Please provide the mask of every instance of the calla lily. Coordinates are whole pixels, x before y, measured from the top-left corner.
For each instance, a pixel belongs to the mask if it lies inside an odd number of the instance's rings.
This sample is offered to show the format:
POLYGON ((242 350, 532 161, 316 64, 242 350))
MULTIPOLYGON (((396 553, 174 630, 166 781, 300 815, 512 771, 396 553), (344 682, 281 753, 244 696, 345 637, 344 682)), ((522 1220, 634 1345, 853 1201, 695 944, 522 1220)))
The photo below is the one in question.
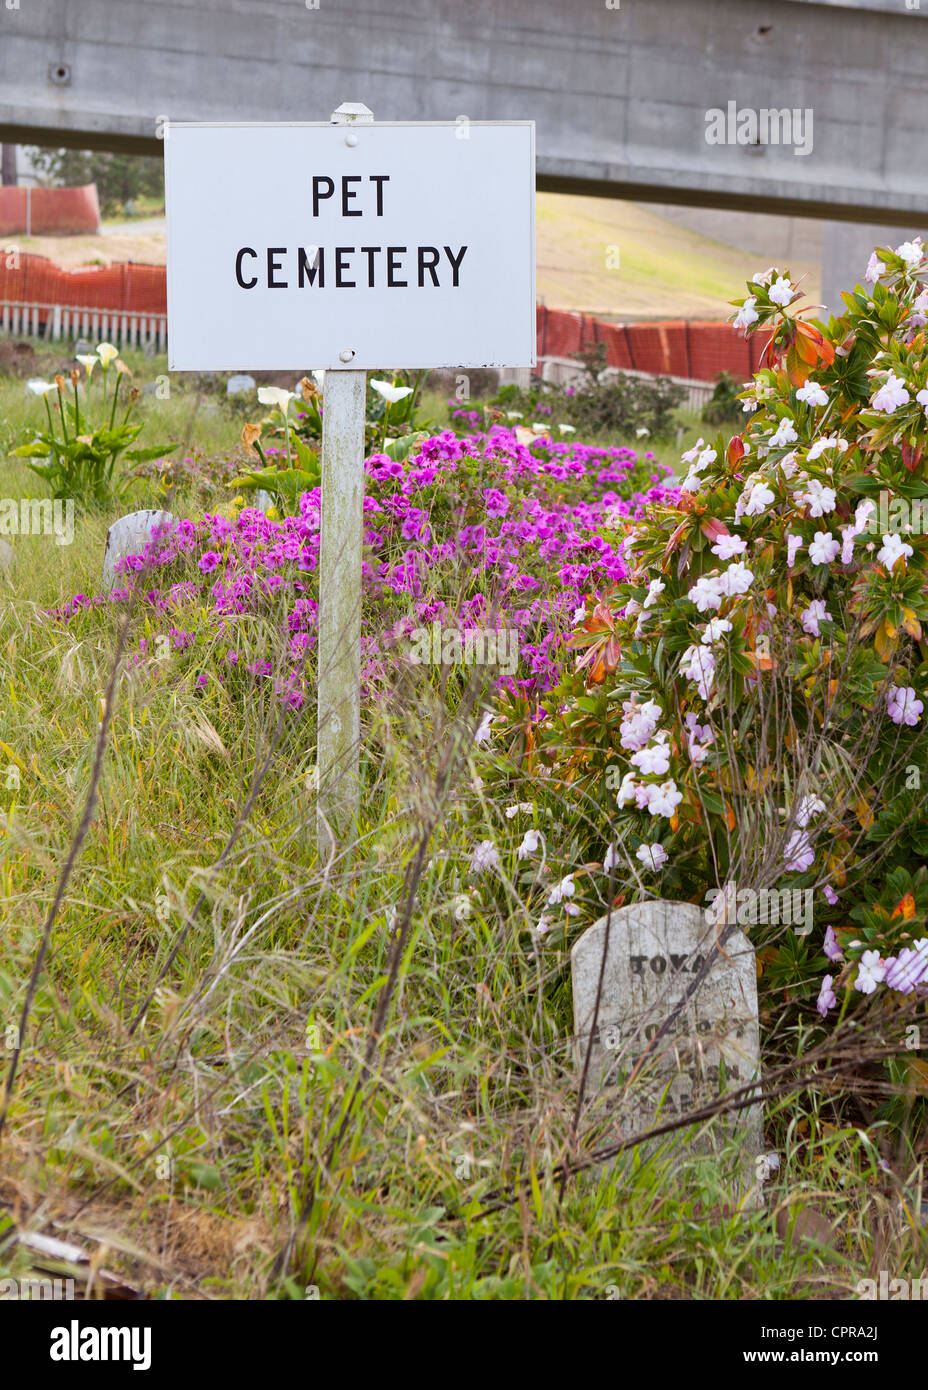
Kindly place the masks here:
POLYGON ((33 394, 39 396, 45 396, 57 389, 54 382, 50 383, 38 378, 34 378, 26 381, 26 388, 33 394))
POLYGON ((97 345, 97 355, 104 367, 107 367, 112 361, 118 357, 118 350, 112 343, 104 342, 97 345))
POLYGON ((383 380, 371 379, 370 386, 390 404, 396 403, 413 393, 413 387, 397 387, 383 380))
POLYGON ((82 355, 78 354, 75 359, 85 367, 88 377, 91 375, 94 367, 100 359, 95 355, 82 355))
POLYGON ((277 387, 259 387, 257 393, 259 402, 264 405, 278 407, 285 415, 288 409, 290 401, 296 398, 296 393, 277 387))

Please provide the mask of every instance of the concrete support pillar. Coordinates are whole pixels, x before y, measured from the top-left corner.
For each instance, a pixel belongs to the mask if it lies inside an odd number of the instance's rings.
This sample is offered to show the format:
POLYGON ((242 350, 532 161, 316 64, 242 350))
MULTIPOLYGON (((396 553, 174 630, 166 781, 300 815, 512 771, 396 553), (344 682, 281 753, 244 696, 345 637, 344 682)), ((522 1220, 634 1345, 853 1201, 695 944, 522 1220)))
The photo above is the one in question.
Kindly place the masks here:
POLYGON ((878 246, 896 246, 918 235, 928 236, 928 213, 924 229, 834 221, 825 221, 822 260, 822 300, 831 314, 840 315, 845 307, 840 292, 853 288, 856 283, 861 282, 871 253, 878 246))

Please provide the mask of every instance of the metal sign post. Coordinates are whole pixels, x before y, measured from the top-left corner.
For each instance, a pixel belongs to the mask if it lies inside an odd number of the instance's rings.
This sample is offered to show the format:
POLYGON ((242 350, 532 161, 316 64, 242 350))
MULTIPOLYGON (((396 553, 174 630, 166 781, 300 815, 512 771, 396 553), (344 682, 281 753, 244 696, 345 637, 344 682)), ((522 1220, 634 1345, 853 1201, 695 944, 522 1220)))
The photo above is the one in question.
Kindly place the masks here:
MULTIPOLYGON (((318 632, 317 759, 318 778, 317 821, 317 847, 321 855, 329 853, 340 835, 354 827, 359 803, 360 675, 366 371, 335 368, 326 372, 323 388, 318 632)), ((345 103, 332 114, 332 123, 347 126, 373 123, 373 113, 361 103, 345 103)), ((356 345, 346 344, 338 355, 347 363, 355 357, 356 345)))

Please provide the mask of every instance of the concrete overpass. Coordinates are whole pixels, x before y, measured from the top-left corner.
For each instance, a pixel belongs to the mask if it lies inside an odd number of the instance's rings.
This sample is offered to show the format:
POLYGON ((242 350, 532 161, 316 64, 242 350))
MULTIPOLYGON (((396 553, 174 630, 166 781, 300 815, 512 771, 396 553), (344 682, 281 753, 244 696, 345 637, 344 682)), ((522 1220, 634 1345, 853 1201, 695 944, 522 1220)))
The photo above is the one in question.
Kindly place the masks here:
MULTIPOLYGON (((6 141, 97 146, 160 154, 160 120, 323 120, 344 100, 364 100, 380 119, 536 119, 539 184, 542 189, 922 228, 928 223, 928 170, 922 153, 928 110, 928 0, 497 0, 17 0, 0 3, 0 138, 6 141), (710 125, 722 143, 707 143, 710 125), (763 112, 773 112, 764 135, 763 112)), ((854 239, 844 234, 842 255, 854 239)))

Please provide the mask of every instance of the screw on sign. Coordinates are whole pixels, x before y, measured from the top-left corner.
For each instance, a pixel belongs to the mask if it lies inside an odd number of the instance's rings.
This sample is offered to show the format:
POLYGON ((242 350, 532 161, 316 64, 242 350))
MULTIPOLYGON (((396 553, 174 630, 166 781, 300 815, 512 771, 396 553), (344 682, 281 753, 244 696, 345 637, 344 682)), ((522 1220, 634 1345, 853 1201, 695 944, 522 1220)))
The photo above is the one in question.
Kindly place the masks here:
POLYGON ((366 372, 375 369, 535 366, 534 199, 534 122, 469 122, 467 140, 456 139, 457 122, 380 122, 363 103, 345 103, 324 124, 168 123, 164 125, 168 235, 169 364, 173 371, 324 370, 318 623, 317 844, 325 854, 353 833, 360 799, 360 672, 366 372), (249 199, 241 198, 241 168, 249 169, 249 199))

